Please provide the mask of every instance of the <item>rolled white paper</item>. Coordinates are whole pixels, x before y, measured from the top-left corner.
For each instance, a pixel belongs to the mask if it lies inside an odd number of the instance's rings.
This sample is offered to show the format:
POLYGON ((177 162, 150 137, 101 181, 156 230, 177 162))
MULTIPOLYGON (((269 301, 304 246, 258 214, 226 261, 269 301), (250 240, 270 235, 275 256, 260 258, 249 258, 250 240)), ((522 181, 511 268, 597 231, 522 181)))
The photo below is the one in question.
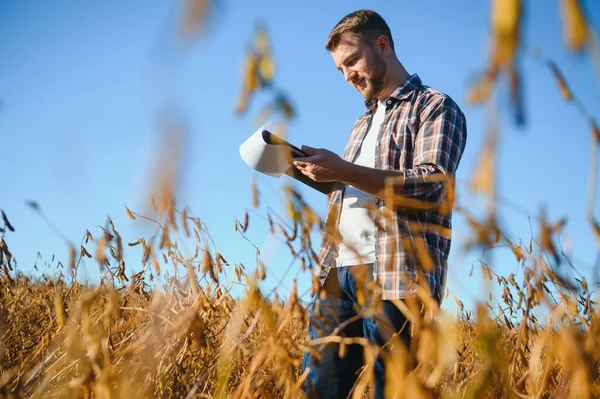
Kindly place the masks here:
POLYGON ((262 126, 252 135, 240 145, 239 152, 241 157, 247 165, 257 171, 270 176, 279 177, 289 169, 292 165, 291 147, 284 145, 276 145, 265 142, 262 131, 266 130, 275 136, 277 130, 275 125, 268 122, 262 126))

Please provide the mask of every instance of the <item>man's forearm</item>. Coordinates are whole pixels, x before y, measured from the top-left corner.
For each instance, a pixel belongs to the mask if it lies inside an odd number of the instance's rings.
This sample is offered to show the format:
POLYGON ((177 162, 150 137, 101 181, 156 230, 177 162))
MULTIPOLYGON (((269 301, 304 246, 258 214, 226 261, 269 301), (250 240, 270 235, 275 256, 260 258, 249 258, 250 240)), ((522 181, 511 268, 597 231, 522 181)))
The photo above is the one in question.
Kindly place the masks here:
POLYGON ((344 165, 340 170, 340 181, 385 201, 386 180, 394 177, 393 184, 394 204, 398 207, 426 210, 435 208, 443 198, 443 184, 440 179, 431 178, 440 171, 432 166, 425 166, 407 170, 381 170, 358 165, 345 161, 344 165))
POLYGON ((381 199, 384 199, 386 179, 392 177, 399 177, 403 176, 403 173, 395 170, 383 170, 366 167, 349 162, 346 161, 340 175, 340 182, 350 185, 362 191, 381 199))
POLYGON ((400 206, 399 202, 408 207, 416 207, 420 209, 426 209, 434 207, 441 201, 444 189, 442 181, 445 174, 443 167, 433 163, 425 163, 409 169, 399 170, 385 170, 366 167, 346 161, 330 151, 322 149, 313 149, 304 145, 302 149, 309 153, 308 157, 294 161, 294 165, 304 174, 315 181, 338 181, 356 188, 380 199, 386 200, 386 183, 388 179, 392 179, 393 192, 395 197, 394 204, 400 206))

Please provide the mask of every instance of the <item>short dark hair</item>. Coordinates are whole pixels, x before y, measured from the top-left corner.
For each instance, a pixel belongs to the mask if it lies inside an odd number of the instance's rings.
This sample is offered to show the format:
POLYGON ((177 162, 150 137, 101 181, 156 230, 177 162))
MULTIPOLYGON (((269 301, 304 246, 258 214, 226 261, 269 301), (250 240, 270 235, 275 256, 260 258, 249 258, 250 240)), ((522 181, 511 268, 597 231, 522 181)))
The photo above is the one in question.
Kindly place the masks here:
POLYGON ((352 12, 343 17, 336 25, 331 32, 328 38, 325 46, 328 51, 333 51, 339 44, 342 34, 348 32, 358 35, 362 38, 375 40, 381 34, 385 35, 389 40, 392 50, 394 50, 394 44, 389 26, 381 16, 375 11, 368 9, 363 9, 352 12))

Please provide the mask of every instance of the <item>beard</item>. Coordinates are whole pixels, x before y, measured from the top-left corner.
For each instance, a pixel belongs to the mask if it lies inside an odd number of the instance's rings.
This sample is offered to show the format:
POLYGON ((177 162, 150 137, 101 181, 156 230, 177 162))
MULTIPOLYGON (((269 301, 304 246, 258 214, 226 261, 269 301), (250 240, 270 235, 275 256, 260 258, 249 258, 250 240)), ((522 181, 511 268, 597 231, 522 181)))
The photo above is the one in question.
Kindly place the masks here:
POLYGON ((372 71, 369 76, 365 77, 366 86, 361 92, 364 98, 368 100, 376 98, 378 94, 382 91, 384 87, 385 79, 387 68, 386 64, 382 57, 372 51, 371 67, 372 71))

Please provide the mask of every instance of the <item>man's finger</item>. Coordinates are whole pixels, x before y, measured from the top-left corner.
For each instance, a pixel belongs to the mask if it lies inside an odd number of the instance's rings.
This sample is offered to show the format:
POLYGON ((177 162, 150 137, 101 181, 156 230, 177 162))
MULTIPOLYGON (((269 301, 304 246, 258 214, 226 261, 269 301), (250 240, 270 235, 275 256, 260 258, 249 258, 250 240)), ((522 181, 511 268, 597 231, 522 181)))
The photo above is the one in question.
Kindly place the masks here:
POLYGON ((311 179, 311 180, 316 181, 316 176, 312 173, 306 170, 302 169, 299 171, 305 175, 311 179))
POLYGON ((298 170, 302 171, 306 170, 309 165, 303 162, 296 162, 298 161, 294 162, 294 165, 298 170))
POLYGON ((304 145, 302 146, 302 150, 306 153, 310 155, 316 154, 318 151, 318 149, 308 146, 304 145))
POLYGON ((294 163, 300 165, 306 166, 310 164, 315 164, 320 160, 320 156, 318 155, 311 155, 311 156, 300 158, 302 160, 294 160, 294 163))
POLYGON ((321 155, 317 154, 302 158, 302 161, 307 163, 311 163, 313 164, 318 163, 321 159, 321 155))

